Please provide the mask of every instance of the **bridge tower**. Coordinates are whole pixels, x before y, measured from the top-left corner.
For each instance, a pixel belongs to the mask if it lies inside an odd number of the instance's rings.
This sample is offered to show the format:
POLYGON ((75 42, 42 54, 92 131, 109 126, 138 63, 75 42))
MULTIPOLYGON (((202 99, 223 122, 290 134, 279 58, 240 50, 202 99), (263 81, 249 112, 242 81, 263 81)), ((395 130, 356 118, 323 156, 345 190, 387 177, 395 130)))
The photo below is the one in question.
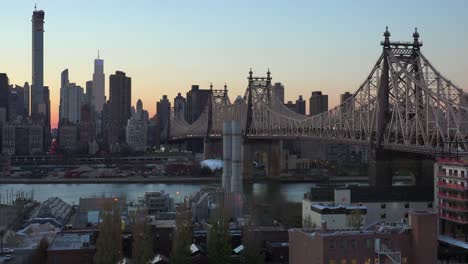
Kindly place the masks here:
MULTIPOLYGON (((384 41, 380 42, 383 47, 381 71, 379 77, 377 89, 376 120, 376 126, 375 135, 369 137, 370 153, 369 167, 370 185, 383 189, 391 186, 393 173, 398 170, 397 166, 401 166, 401 158, 395 158, 397 152, 385 150, 383 144, 386 133, 389 129, 388 124, 391 124, 391 112, 389 98, 390 94, 398 94, 395 78, 400 78, 395 73, 391 71, 391 60, 390 55, 393 54, 392 49, 399 49, 403 47, 407 52, 398 59, 411 64, 412 74, 418 82, 422 81, 424 77, 422 72, 420 71, 421 67, 418 52, 423 44, 419 42, 419 34, 416 28, 413 37, 413 42, 394 42, 390 41, 390 33, 387 26, 384 35, 384 41)), ((432 168, 432 165, 425 166, 425 155, 415 155, 411 156, 405 155, 405 168, 411 167, 413 172, 418 175, 416 179, 419 185, 423 174, 432 172, 426 171, 422 167, 432 168), (410 160, 409 165, 407 160, 410 160)), ((421 85, 414 84, 409 89, 415 96, 415 111, 414 115, 418 116, 419 120, 424 120, 424 102, 422 89, 421 85)), ((419 135, 416 135, 416 141, 422 140, 419 135)), ((409 98, 399 98, 403 101, 409 101, 409 98)))

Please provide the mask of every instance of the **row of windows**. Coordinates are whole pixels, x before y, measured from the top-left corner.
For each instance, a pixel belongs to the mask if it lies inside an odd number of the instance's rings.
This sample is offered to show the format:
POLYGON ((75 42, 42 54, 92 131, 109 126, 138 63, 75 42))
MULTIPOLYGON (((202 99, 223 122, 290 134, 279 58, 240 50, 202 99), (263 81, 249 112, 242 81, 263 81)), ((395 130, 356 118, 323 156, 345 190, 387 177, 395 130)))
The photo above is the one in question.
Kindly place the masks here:
MULTIPOLYGON (((356 239, 344 239, 338 240, 330 239, 329 242, 329 249, 333 249, 337 248, 342 249, 346 249, 348 246, 353 249, 356 249, 358 244, 356 239)), ((364 244, 365 248, 369 249, 373 247, 373 239, 365 239, 364 244)), ((390 240, 388 239, 384 239, 384 243, 389 246, 390 244, 390 240)))
MULTIPOLYGON (((465 177, 465 173, 466 174, 464 170, 461 170, 459 175, 458 171, 459 172, 460 171, 456 170, 449 169, 448 171, 448 175, 451 176, 456 176, 465 177)), ((442 173, 446 175, 447 175, 447 171, 446 169, 442 169, 442 173)))
MULTIPOLYGON (((329 260, 328 264, 356 264, 358 263, 356 259, 352 259, 348 261, 347 259, 341 259, 339 260, 329 260)), ((364 264, 379 264, 379 259, 375 257, 366 258, 364 264)), ((407 264, 408 262, 407 257, 402 257, 401 259, 402 263, 401 261, 402 264, 407 264)), ((384 262, 382 263, 386 263, 388 262, 384 262)))

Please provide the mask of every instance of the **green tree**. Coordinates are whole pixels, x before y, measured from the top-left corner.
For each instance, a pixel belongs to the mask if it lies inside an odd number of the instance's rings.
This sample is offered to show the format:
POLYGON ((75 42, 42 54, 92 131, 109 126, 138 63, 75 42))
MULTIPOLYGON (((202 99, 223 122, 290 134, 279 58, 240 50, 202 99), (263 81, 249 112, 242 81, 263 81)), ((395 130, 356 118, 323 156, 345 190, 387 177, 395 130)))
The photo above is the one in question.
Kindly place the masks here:
POLYGON ((36 264, 46 264, 47 262, 47 250, 49 247, 49 243, 45 236, 40 241, 36 249, 29 259, 29 263, 36 264))
POLYGON ((133 239, 132 246, 132 263, 139 264, 145 264, 154 257, 153 248, 153 233, 147 221, 147 215, 145 211, 138 210, 135 214, 133 218, 132 225, 132 235, 133 239))
POLYGON ((179 210, 176 215, 176 228, 174 234, 171 262, 173 264, 186 264, 191 263, 191 254, 190 247, 192 243, 193 226, 192 225, 191 212, 184 208, 183 210, 179 210))
POLYGON ((97 246, 95 258, 95 264, 110 264, 116 263, 121 260, 122 252, 122 244, 121 231, 122 227, 121 220, 119 204, 117 200, 110 202, 106 203, 101 213, 102 219, 103 220, 99 227, 99 235, 97 241, 97 246))
POLYGON ((231 248, 229 232, 229 223, 227 215, 223 207, 221 205, 212 215, 210 221, 211 227, 209 233, 208 243, 207 250, 210 263, 217 264, 226 264, 231 262, 231 248))

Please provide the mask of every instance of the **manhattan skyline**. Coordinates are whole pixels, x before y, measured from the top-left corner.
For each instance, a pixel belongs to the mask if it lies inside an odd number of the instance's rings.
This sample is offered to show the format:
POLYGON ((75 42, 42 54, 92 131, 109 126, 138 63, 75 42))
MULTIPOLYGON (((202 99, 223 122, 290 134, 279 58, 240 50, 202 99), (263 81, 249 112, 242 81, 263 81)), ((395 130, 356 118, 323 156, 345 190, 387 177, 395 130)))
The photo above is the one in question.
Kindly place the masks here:
MULTIPOLYGON (((99 49, 105 64, 105 94, 109 99, 109 83, 108 76, 117 70, 125 71, 132 79, 132 106, 140 97, 151 116, 155 114, 156 102, 166 93, 171 100, 180 92, 184 95, 192 83, 207 89, 211 81, 216 89, 227 83, 231 100, 245 92, 247 72, 251 67, 256 75, 262 75, 270 68, 274 82, 282 82, 286 89, 286 100, 294 100, 299 95, 309 98, 312 91, 321 90, 330 96, 330 109, 339 103, 339 94, 347 91, 354 92, 367 76, 381 50, 380 43, 385 26, 389 26, 392 40, 410 40, 414 27, 418 27, 424 45, 422 49, 443 74, 464 89, 468 84, 468 77, 464 70, 468 65, 468 55, 465 51, 467 36, 462 33, 468 22, 464 12, 468 4, 460 1, 451 1, 447 4, 433 1, 417 1, 413 3, 395 2, 389 7, 381 7, 368 1, 360 1, 361 5, 339 1, 325 4, 317 2, 310 3, 297 1, 287 6, 280 1, 240 2, 219 3, 208 1, 193 3, 186 1, 142 1, 137 4, 103 1, 73 6, 57 1, 37 2, 37 10, 45 10, 44 55, 44 85, 50 87, 52 127, 57 125, 60 82, 60 73, 65 69, 69 69, 71 80, 84 87, 87 80, 92 80, 93 64, 99 49), (434 10, 439 10, 437 16, 432 15, 434 10), (405 3, 404 10, 398 7, 405 3)), ((34 2, 27 1, 19 3, 3 3, 6 13, 0 20, 0 33, 7 38, 0 53, 0 70, 9 74, 11 84, 31 83, 31 13, 34 8, 34 2)))

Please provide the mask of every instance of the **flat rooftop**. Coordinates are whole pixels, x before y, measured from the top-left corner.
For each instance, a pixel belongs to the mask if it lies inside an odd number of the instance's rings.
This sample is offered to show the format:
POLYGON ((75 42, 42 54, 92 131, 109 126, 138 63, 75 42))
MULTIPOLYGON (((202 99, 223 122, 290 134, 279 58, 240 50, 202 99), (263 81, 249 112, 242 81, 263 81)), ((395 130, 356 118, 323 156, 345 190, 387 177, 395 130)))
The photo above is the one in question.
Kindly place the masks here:
POLYGON ((58 233, 55 238, 52 244, 49 248, 48 250, 77 250, 90 247, 92 232, 87 232, 85 233, 58 233))

